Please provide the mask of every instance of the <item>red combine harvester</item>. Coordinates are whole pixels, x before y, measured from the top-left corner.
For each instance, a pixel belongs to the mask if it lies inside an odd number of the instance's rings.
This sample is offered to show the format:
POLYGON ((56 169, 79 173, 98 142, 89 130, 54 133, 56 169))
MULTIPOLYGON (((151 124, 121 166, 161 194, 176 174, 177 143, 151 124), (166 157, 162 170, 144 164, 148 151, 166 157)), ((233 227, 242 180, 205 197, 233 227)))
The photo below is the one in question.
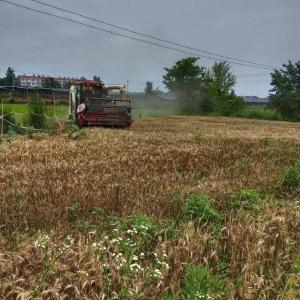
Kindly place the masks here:
POLYGON ((125 127, 129 127, 133 121, 131 114, 132 109, 130 100, 126 100, 125 85, 105 85, 101 82, 96 81, 82 80, 84 81, 79 81, 70 87, 69 102, 69 110, 70 116, 79 127, 86 126, 102 126, 125 127), (115 99, 108 96, 108 91, 118 90, 120 95, 115 99))

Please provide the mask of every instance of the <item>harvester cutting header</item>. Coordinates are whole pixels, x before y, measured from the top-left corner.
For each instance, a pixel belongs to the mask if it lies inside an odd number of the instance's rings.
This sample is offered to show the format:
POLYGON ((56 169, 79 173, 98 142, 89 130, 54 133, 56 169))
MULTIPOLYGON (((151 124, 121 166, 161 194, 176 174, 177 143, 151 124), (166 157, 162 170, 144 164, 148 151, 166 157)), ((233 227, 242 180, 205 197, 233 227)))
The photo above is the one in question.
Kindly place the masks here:
POLYGON ((70 87, 69 102, 69 110, 70 116, 79 127, 86 126, 99 126, 103 125, 121 127, 129 127, 133 121, 131 114, 132 109, 130 100, 126 100, 126 87, 124 84, 116 85, 104 85, 103 82, 85 80, 81 81, 78 81, 70 87), (113 97, 109 96, 109 91, 117 91, 119 92, 117 97, 113 97))

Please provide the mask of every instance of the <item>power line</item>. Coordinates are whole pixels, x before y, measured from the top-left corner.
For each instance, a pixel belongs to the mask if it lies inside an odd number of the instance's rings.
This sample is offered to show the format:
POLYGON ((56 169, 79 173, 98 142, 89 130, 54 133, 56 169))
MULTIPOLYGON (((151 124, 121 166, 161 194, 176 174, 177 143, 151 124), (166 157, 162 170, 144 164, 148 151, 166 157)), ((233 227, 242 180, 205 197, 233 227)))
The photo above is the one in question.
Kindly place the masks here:
POLYGON ((256 73, 252 74, 237 74, 236 76, 239 78, 249 77, 253 77, 256 76, 254 77, 261 76, 271 76, 271 74, 269 73, 256 73))
POLYGON ((233 64, 260 69, 274 69, 270 67, 263 67, 240 63, 228 60, 224 60, 216 58, 210 56, 200 55, 196 53, 191 52, 168 46, 159 44, 157 43, 138 38, 119 33, 109 30, 98 27, 69 18, 56 15, 52 13, 36 9, 9 1, 5 0, 0 0, 0 2, 6 3, 11 5, 14 6, 45 15, 54 17, 55 18, 63 20, 80 25, 100 31, 126 38, 140 42, 171 50, 181 53, 191 55, 196 57, 200 57, 205 58, 216 61, 226 61, 233 64))
POLYGON ((117 25, 98 19, 93 18, 74 11, 69 10, 58 7, 41 1, 35 0, 29 0, 29 1, 43 5, 47 7, 53 8, 60 11, 66 12, 70 14, 75 15, 88 20, 96 22, 113 27, 117 29, 129 32, 134 34, 152 39, 172 45, 181 47, 187 49, 219 57, 244 63, 251 64, 258 66, 261 66, 274 69, 275 67, 270 65, 262 64, 254 62, 247 60, 221 55, 216 53, 201 49, 199 49, 168 40, 164 39, 148 34, 143 33, 121 26, 117 25))

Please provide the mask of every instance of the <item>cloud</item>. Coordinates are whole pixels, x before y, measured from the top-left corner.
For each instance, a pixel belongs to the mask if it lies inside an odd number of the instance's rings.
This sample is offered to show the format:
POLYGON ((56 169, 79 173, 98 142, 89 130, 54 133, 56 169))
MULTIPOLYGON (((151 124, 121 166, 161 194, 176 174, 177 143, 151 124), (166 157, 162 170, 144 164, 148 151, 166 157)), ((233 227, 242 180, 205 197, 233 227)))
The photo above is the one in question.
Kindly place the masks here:
MULTIPOLYGON (((125 1, 113 0, 68 0, 62 1, 54 0, 52 4, 139 31, 221 54, 271 65, 280 65, 290 59, 294 61, 299 60, 300 36, 299 30, 300 26, 300 2, 296 0, 279 1, 275 0, 254 0, 250 1, 232 0, 223 1, 219 0, 191 0, 187 1, 175 0, 129 0, 125 1)), ((81 76, 91 77, 98 74, 107 82, 123 82, 130 79, 132 90, 142 90, 146 80, 161 81, 164 67, 169 67, 185 55, 108 34, 53 18, 29 12, 0 2, 0 71, 12 65, 19 73, 40 73, 52 75, 81 76)), ((237 92, 241 94, 267 96, 269 88, 269 75, 257 76, 257 73, 267 73, 269 72, 245 67, 233 66, 232 69, 239 78, 237 92)), ((27 0, 12 0, 18 3, 48 11, 64 16, 68 15, 33 3, 27 0)), ((202 58, 199 63, 210 67, 213 62, 202 58)), ((73 16, 68 16, 85 22, 92 23, 73 16)), ((95 25, 104 28, 109 27, 96 23, 95 25)))

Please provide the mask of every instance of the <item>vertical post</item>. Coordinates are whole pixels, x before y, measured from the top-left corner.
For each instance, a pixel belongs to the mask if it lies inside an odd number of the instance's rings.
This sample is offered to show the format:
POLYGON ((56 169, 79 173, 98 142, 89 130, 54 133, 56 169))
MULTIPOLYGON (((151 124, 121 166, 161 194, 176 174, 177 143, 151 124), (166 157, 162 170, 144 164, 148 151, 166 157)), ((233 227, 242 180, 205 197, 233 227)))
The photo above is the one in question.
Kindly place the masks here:
POLYGON ((126 85, 127 89, 126 93, 128 96, 129 88, 129 80, 127 80, 127 87, 126 85))
POLYGON ((3 102, 3 98, 1 98, 1 139, 3 139, 4 127, 4 109, 3 102))
POLYGON ((54 114, 56 117, 56 95, 54 90, 53 92, 53 100, 54 114))
POLYGON ((17 78, 13 77, 13 91, 15 91, 16 85, 16 79, 17 78))

